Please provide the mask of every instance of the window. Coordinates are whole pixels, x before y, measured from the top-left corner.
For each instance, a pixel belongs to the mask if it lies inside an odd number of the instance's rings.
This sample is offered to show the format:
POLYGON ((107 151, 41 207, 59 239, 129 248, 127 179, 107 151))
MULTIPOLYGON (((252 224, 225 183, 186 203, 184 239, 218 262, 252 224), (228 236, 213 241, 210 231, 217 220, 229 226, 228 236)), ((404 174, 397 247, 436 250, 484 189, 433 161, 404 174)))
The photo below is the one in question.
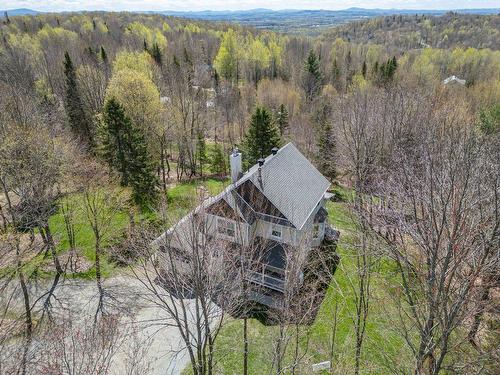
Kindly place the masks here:
POLYGON ((282 230, 281 226, 273 225, 272 224, 271 231, 271 237, 278 238, 276 239, 281 239, 282 237, 282 230))
POLYGON ((235 236, 235 222, 228 220, 220 218, 218 218, 217 221, 217 230, 219 234, 222 234, 226 236, 233 237, 235 236))
POLYGON ((315 223, 313 227, 313 237, 314 239, 318 239, 320 236, 320 225, 319 223, 315 223))

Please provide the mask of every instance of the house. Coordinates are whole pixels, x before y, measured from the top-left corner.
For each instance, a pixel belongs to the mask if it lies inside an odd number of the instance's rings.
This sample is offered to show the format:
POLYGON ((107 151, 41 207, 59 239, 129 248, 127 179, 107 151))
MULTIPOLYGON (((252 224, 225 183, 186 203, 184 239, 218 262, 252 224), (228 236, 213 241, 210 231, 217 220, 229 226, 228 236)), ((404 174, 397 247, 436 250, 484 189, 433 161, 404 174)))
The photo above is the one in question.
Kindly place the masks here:
POLYGON ((181 255, 189 244, 191 222, 195 217, 205 223, 203 236, 230 245, 235 253, 244 248, 248 260, 245 267, 244 277, 249 286, 249 290, 245 298, 261 305, 279 309, 285 292, 292 281, 294 285, 302 284, 307 277, 306 268, 312 264, 308 259, 317 257, 318 251, 327 252, 334 261, 327 266, 335 268, 338 259, 335 250, 339 233, 328 224, 328 214, 325 203, 333 196, 328 191, 330 183, 299 151, 291 142, 280 149, 274 148, 269 156, 261 159, 245 173, 242 168, 242 155, 236 148, 230 156, 231 176, 232 184, 219 194, 206 200, 155 241, 156 246, 166 252, 171 251, 181 255), (297 265, 297 259, 304 259, 297 272, 291 272, 289 268, 292 257, 297 265))
POLYGON ((463 86, 466 84, 466 80, 458 78, 457 76, 453 75, 444 80, 443 83, 444 85, 449 86, 463 86))

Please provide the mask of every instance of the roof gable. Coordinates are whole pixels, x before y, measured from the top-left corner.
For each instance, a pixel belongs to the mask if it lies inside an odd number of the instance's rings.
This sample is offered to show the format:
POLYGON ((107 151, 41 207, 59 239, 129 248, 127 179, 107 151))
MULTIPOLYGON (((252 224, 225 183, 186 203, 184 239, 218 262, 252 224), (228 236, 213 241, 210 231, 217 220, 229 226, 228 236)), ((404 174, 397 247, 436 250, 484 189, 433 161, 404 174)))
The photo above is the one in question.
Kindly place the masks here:
POLYGON ((259 171, 259 166, 255 164, 236 184, 250 180, 266 197, 297 229, 301 229, 316 207, 330 186, 329 182, 291 142, 278 151, 276 155, 268 156, 259 171))

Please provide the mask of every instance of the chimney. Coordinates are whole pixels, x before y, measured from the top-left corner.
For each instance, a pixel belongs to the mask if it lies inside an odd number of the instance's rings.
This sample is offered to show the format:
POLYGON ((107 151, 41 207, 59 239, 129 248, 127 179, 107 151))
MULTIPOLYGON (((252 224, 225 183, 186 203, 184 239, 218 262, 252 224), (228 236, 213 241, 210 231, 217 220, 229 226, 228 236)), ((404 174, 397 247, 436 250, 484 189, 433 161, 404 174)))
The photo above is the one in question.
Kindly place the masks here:
POLYGON ((277 147, 273 147, 275 148, 272 148, 271 153, 272 151, 272 155, 276 155, 279 150, 277 147))
POLYGON ((230 160, 231 176, 232 183, 235 183, 240 177, 242 173, 242 157, 241 153, 238 149, 236 146, 230 156, 230 160))
POLYGON ((266 159, 260 158, 258 160, 258 166, 259 164, 258 171, 258 181, 261 189, 263 189, 263 185, 262 174, 261 169, 262 171, 262 167, 264 164, 266 159))

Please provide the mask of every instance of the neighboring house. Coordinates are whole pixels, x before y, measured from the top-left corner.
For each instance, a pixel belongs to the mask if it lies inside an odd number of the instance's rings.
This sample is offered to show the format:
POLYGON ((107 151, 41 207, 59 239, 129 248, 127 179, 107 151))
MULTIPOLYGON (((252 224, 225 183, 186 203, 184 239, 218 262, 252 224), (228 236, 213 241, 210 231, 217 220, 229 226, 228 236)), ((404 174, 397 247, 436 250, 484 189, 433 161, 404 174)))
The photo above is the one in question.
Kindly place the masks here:
MULTIPOLYGON (((338 260, 335 250, 339 233, 328 224, 328 215, 325 204, 332 196, 328 191, 330 183, 298 150, 291 142, 280 149, 275 148, 267 158, 261 159, 244 174, 242 167, 242 154, 235 148, 230 158, 232 184, 217 196, 209 198, 155 241, 161 250, 182 254, 189 245, 189 230, 191 220, 195 217, 202 217, 206 224, 204 236, 228 243, 233 247, 235 252, 243 248, 259 254, 258 265, 254 264, 244 271, 246 281, 250 287, 250 292, 246 296, 249 300, 274 308, 279 308, 282 297, 290 283, 287 277, 293 274, 295 285, 303 283, 305 270, 301 269, 299 273, 292 273, 287 271, 287 260, 298 254, 304 255, 294 258, 307 259, 315 251, 324 251, 335 258, 335 264, 328 270, 331 276, 338 260)), ((302 267, 307 268, 307 260, 302 267)))
POLYGON ((451 86, 463 86, 466 84, 466 80, 462 79, 459 78, 454 75, 452 75, 444 80, 443 83, 444 85, 451 86))

